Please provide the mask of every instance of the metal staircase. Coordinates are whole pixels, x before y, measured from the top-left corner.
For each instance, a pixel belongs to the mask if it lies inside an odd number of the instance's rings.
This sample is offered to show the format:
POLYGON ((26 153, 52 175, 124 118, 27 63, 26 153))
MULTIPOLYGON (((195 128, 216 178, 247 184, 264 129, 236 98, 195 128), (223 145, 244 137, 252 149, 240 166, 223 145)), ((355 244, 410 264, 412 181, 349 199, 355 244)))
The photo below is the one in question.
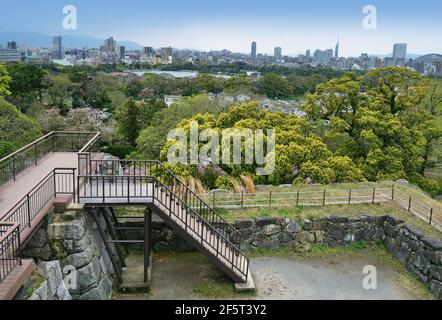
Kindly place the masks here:
POLYGON ((216 212, 213 208, 196 195, 192 190, 159 161, 90 160, 90 166, 92 175, 78 176, 78 185, 82 186, 78 194, 78 201, 90 207, 109 207, 117 205, 142 205, 148 207, 170 225, 178 233, 237 283, 246 283, 249 278, 249 260, 245 255, 235 244, 241 243, 241 236, 239 232, 216 212))

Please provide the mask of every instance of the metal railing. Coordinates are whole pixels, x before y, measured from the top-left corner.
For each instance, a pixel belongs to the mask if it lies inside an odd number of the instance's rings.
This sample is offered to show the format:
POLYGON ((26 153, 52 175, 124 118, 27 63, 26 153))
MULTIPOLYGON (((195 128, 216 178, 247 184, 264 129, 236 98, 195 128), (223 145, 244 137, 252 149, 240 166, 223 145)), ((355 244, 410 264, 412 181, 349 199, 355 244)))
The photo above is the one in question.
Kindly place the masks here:
POLYGON ((20 250, 21 244, 20 245, 19 223, 0 222, 0 284, 6 278, 17 265, 21 264, 20 254, 20 250))
POLYGON ((32 222, 46 205, 59 194, 65 194, 75 196, 76 185, 75 184, 75 168, 58 168, 53 170, 44 178, 11 209, 7 213, 0 217, 0 221, 18 223, 20 232, 21 232, 28 228, 32 228, 33 226, 32 222))
POLYGON ((20 253, 20 234, 19 227, 18 223, 4 222, 0 222, 0 283, 6 278, 17 265, 21 264, 20 253))
MULTIPOLYGON (((101 176, 105 175, 112 176, 122 176, 141 177, 149 176, 154 177, 171 188, 171 190, 201 216, 205 218, 209 223, 220 228, 224 234, 228 234, 236 241, 241 242, 241 236, 240 232, 219 215, 215 210, 184 183, 159 161, 155 160, 91 160, 92 166, 96 169, 92 171, 92 176, 101 176)), ((80 178, 79 183, 84 183, 80 178)), ((115 188, 117 184, 112 185, 115 188)), ((95 181, 92 178, 91 182, 95 181)))
MULTIPOLYGON (((177 193, 176 183, 168 184, 153 176, 135 175, 95 175, 91 176, 78 176, 78 185, 84 185, 78 196, 78 201, 93 204, 143 204, 158 201, 174 219, 180 221, 184 226, 185 231, 192 234, 203 245, 208 246, 218 259, 223 258, 225 265, 230 264, 230 268, 240 276, 243 280, 247 281, 249 264, 248 259, 233 242, 240 243, 241 237, 239 232, 222 218, 212 209, 187 188, 177 193), (181 208, 185 210, 180 213, 181 208)), ((101 165, 97 165, 97 172, 103 171, 99 167, 106 162, 112 168, 109 161, 100 161, 101 165)), ((151 161, 152 166, 163 166, 159 162, 151 161)))
POLYGON ((0 160, 0 186, 10 181, 15 180, 17 176, 25 170, 33 166, 38 165, 39 161, 48 154, 52 152, 76 152, 83 149, 93 143, 94 139, 98 140, 100 135, 99 133, 86 132, 52 132, 0 160))
POLYGON ((338 205, 367 204, 374 204, 386 202, 393 202, 427 223, 442 231, 442 213, 430 205, 418 200, 393 185, 389 188, 346 189, 348 190, 340 189, 325 188, 322 190, 307 190, 299 189, 295 191, 284 192, 274 191, 251 193, 246 193, 214 192, 210 194, 199 194, 198 196, 211 204, 213 208, 221 208, 230 210, 256 208, 280 208, 296 206, 315 206, 338 205))

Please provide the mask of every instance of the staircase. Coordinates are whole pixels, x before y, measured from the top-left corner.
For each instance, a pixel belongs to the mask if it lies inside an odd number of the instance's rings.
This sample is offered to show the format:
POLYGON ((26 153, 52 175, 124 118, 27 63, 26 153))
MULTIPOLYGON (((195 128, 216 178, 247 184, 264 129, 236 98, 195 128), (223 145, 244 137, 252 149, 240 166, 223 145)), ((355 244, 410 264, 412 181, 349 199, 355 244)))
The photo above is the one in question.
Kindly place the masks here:
POLYGON ((157 161, 132 161, 110 160, 98 160, 90 166, 95 168, 94 174, 90 176, 79 176, 78 186, 83 186, 79 192, 78 201, 88 206, 137 205, 144 205, 148 207, 170 225, 185 239, 238 284, 245 284, 251 278, 249 268, 249 260, 245 255, 235 244, 241 243, 241 236, 239 232, 198 196, 185 184, 161 163, 157 161))

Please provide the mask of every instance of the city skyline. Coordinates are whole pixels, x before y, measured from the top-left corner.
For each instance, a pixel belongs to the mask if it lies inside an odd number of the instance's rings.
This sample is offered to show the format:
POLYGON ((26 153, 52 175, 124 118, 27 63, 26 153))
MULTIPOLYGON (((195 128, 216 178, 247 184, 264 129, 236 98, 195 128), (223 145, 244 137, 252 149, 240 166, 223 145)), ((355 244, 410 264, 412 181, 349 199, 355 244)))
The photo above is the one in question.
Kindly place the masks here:
POLYGON ((282 47, 285 55, 303 54, 307 50, 334 48, 336 44, 336 34, 340 37, 339 56, 359 56, 363 51, 373 55, 391 53, 391 46, 395 43, 408 43, 408 52, 419 54, 442 52, 442 44, 434 39, 434 31, 442 29, 442 23, 438 15, 442 6, 439 1, 431 0, 417 1, 413 0, 403 1, 400 5, 383 1, 370 1, 378 9, 378 28, 374 30, 364 30, 362 26, 363 15, 362 10, 367 3, 359 0, 349 2, 316 0, 307 3, 283 0, 256 3, 248 0, 238 3, 228 0, 222 2, 191 0, 183 4, 177 1, 170 2, 129 0, 123 4, 113 3, 89 3, 83 0, 73 1, 78 10, 78 30, 68 32, 62 28, 62 9, 65 3, 55 0, 42 3, 29 3, 25 11, 19 4, 9 3, 6 8, 9 13, 0 22, 0 31, 21 31, 32 30, 50 35, 88 35, 100 38, 106 38, 111 35, 120 40, 133 41, 143 46, 186 48, 204 51, 228 49, 234 52, 250 53, 250 43, 255 40, 258 44, 258 53, 273 55, 275 47, 282 47), (420 15, 416 15, 417 8, 433 8, 420 15))

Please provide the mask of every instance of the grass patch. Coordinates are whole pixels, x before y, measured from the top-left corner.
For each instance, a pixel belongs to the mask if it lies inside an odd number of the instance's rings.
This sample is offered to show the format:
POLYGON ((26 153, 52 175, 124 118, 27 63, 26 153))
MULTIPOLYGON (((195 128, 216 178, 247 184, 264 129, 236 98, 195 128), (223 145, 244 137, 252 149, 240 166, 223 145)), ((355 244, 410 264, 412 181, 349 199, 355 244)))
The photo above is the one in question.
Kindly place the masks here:
POLYGON ((396 258, 389 253, 383 245, 378 245, 374 250, 375 254, 379 259, 381 263, 389 264, 393 266, 398 272, 398 276, 395 280, 399 285, 405 289, 418 295, 422 298, 430 300, 436 299, 430 290, 429 287, 421 283, 417 277, 406 269, 396 258))
POLYGON ((156 263, 160 263, 164 261, 165 260, 172 261, 177 263, 182 262, 187 262, 196 264, 200 264, 209 263, 209 260, 203 255, 198 252, 192 252, 188 253, 184 252, 156 252, 153 256, 153 262, 156 263))
POLYGON ((252 291, 246 292, 235 292, 234 285, 230 279, 224 277, 216 279, 212 280, 209 280, 205 283, 197 286, 192 289, 193 293, 199 297, 209 299, 226 299, 246 297, 252 297, 256 295, 256 293, 252 291))
POLYGON ((38 272, 36 268, 34 268, 33 274, 31 278, 31 284, 29 288, 27 290, 25 296, 25 300, 29 299, 31 297, 35 290, 37 290, 43 283, 43 282, 47 280, 38 272))
POLYGON ((327 246, 323 244, 315 244, 306 252, 300 253, 290 248, 266 249, 255 249, 251 251, 248 255, 252 257, 267 257, 271 256, 276 257, 288 257, 293 256, 305 258, 318 257, 341 254, 351 254, 363 250, 368 249, 373 247, 373 245, 369 246, 365 241, 358 242, 352 243, 346 246, 339 246, 334 248, 327 246))

